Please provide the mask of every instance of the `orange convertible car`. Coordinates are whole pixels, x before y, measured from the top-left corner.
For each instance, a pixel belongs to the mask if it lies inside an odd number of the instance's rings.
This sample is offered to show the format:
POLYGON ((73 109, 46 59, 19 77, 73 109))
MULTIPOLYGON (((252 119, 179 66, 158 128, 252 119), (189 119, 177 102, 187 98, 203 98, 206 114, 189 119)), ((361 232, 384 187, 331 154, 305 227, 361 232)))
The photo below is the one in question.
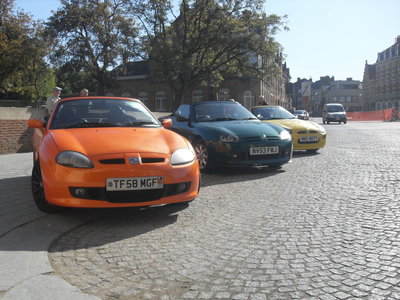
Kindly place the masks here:
POLYGON ((165 120, 161 124, 155 117, 139 100, 127 98, 107 97, 86 97, 82 98, 67 98, 58 101, 47 122, 31 119, 27 122, 30 128, 35 128, 33 140, 34 148, 34 164, 32 174, 32 187, 33 197, 38 208, 45 212, 54 212, 58 206, 73 207, 114 207, 147 206, 191 201, 198 195, 200 176, 199 168, 192 145, 183 137, 165 128, 171 126, 171 120, 165 120))

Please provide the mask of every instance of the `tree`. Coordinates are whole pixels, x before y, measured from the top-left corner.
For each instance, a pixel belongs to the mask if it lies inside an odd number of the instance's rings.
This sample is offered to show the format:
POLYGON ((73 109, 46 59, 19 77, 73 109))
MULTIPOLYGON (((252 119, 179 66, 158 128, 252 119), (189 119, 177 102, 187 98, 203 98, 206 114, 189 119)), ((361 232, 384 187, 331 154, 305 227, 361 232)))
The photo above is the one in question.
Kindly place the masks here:
POLYGON ((106 87, 110 86, 112 82, 112 78, 110 74, 110 70, 118 65, 122 62, 126 62, 137 55, 137 37, 138 31, 133 18, 129 12, 127 0, 61 0, 61 6, 49 19, 47 25, 49 38, 53 39, 54 43, 54 48, 51 57, 52 62, 59 67, 64 65, 68 62, 73 61, 77 71, 83 70, 92 76, 98 83, 98 94, 103 94, 106 87))
POLYGON ((175 96, 172 111, 183 102, 187 91, 195 81, 200 81, 209 86, 218 86, 222 80, 231 74, 236 76, 262 78, 272 74, 275 58, 280 50, 280 45, 273 39, 273 35, 284 25, 282 18, 275 15, 266 15, 263 11, 264 0, 218 0, 199 0, 195 1, 181 0, 179 8, 179 15, 175 17, 172 2, 165 0, 136 0, 131 4, 143 26, 145 35, 144 46, 152 65, 153 75, 158 78, 164 78, 175 92, 175 96), (271 59, 251 60, 255 57, 268 57, 271 59))
POLYGON ((14 12, 14 0, 0 1, 0 60, 1 64, 0 73, 0 93, 16 95, 16 97, 23 98, 26 103, 30 100, 37 102, 45 97, 51 89, 49 85, 54 83, 54 76, 44 58, 48 52, 48 48, 45 41, 42 37, 43 25, 39 22, 34 22, 30 16, 20 11, 14 12))

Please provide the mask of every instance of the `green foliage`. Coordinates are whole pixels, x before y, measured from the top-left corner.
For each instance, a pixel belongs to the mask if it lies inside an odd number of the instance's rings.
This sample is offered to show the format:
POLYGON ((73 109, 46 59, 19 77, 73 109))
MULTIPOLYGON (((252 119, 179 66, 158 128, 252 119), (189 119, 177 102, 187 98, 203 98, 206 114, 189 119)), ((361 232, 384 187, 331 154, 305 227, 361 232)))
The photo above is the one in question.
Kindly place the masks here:
POLYGON ((49 83, 54 83, 54 76, 51 75, 51 71, 44 58, 47 55, 48 47, 45 41, 42 37, 43 27, 41 23, 33 22, 30 16, 22 12, 18 12, 14 13, 13 6, 13 1, 2 1, 0 7, 1 14, 0 23, 0 60, 2 68, 0 68, 0 93, 16 95, 17 98, 21 98, 27 103, 31 101, 37 102, 44 98, 48 90, 49 83))
POLYGON ((60 6, 45 24, 33 21, 29 15, 19 11, 14 12, 14 0, 1 0, 0 5, 0 94, 15 94, 22 98, 39 103, 47 97, 55 84, 63 87, 63 95, 75 95, 83 88, 88 88, 92 94, 104 95, 104 89, 114 84, 111 70, 129 61, 141 59, 149 59, 154 77, 168 81, 178 97, 175 107, 181 102, 186 92, 194 82, 201 82, 207 86, 218 87, 224 79, 233 76, 267 79, 276 73, 275 66, 281 62, 281 46, 273 39, 276 32, 285 27, 285 17, 264 14, 265 0, 182 0, 178 2, 169 0, 60 0, 60 6))
POLYGON ((117 0, 113 1, 107 0, 102 1, 80 0, 61 0, 61 7, 49 19, 47 26, 47 35, 53 42, 54 47, 50 57, 52 62, 60 67, 71 61, 75 64, 76 71, 84 71, 91 75, 98 83, 99 93, 101 94, 105 88, 111 84, 112 79, 110 75, 110 70, 120 64, 136 56, 137 47, 136 45, 137 29, 135 21, 128 10, 128 0, 117 0))
MULTIPOLYGON (((166 78, 177 94, 184 96, 186 91, 194 81, 201 81, 210 86, 217 86, 229 75, 258 78, 266 78, 272 74, 281 50, 279 44, 273 39, 273 35, 284 25, 283 18, 273 15, 268 16, 261 11, 265 1, 259 0, 198 0, 194 1, 182 0, 179 9, 179 17, 168 19, 173 13, 171 1, 159 0, 148 0, 133 3, 135 7, 141 7, 137 11, 138 17, 144 25, 147 34, 144 45, 152 63, 155 77, 160 78, 166 78)), ((179 105, 182 99, 177 99, 175 107, 179 105)))

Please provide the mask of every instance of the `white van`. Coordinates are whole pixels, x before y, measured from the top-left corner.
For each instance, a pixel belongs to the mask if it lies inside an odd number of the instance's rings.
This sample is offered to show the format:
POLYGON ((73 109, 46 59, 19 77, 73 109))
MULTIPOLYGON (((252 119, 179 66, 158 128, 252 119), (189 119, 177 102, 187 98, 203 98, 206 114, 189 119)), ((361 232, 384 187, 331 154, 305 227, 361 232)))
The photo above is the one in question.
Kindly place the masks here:
POLYGON ((327 123, 328 124, 331 122, 337 122, 340 124, 343 122, 345 125, 347 122, 347 116, 344 108, 342 104, 338 103, 328 103, 324 105, 323 112, 322 111, 323 124, 327 123))

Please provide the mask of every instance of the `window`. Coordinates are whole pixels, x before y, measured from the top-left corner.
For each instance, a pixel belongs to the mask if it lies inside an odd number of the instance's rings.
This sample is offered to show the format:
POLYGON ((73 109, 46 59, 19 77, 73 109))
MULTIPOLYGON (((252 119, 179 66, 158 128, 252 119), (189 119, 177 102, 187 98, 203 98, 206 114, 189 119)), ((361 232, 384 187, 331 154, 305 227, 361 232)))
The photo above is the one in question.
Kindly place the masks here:
POLYGON ((225 88, 221 88, 218 93, 218 100, 228 100, 230 99, 230 95, 229 90, 225 88))
POLYGON ((199 89, 195 90, 193 90, 192 95, 192 102, 198 102, 203 101, 203 91, 199 89))
POLYGON ((166 92, 160 91, 155 94, 156 110, 157 111, 166 111, 166 97, 165 93, 166 92))
MULTIPOLYGON (((186 104, 187 105, 181 105, 177 110, 175 113, 176 116, 179 116, 183 118, 188 120, 190 115, 190 106, 186 104)), ((180 120, 178 119, 177 119, 178 121, 180 120)))
POLYGON ((138 95, 138 99, 142 101, 144 105, 146 105, 148 107, 150 103, 149 102, 149 97, 147 92, 139 92, 138 95))
POLYGON ((251 91, 245 91, 243 99, 244 107, 248 108, 252 107, 255 103, 254 97, 254 93, 251 91))

